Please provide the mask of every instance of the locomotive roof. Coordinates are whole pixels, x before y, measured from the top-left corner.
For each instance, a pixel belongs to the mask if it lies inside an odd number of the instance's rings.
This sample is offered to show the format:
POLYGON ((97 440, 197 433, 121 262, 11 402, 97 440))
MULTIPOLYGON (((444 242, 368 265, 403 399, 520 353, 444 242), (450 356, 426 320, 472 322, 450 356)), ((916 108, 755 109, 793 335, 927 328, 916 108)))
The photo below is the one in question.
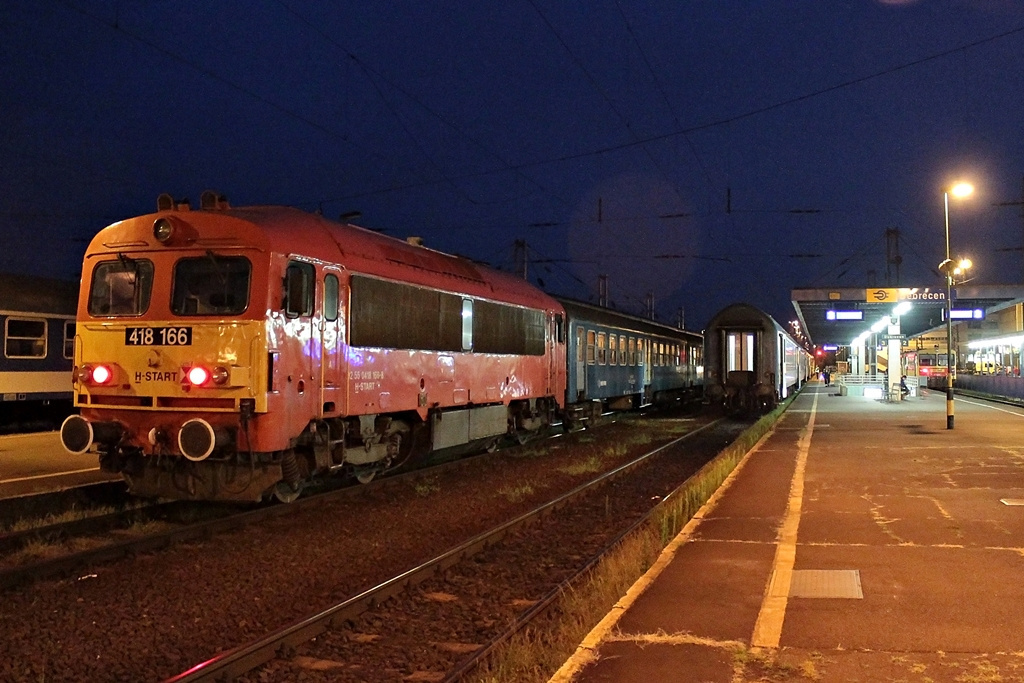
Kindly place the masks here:
POLYGON ((75 281, 7 273, 0 273, 0 310, 27 313, 63 315, 74 317, 76 311, 79 282, 75 281))
POLYGON ((556 296, 555 298, 563 305, 570 317, 570 323, 575 317, 610 326, 623 327, 648 333, 678 338, 683 337, 690 337, 698 341, 702 338, 700 333, 689 331, 630 314, 576 300, 556 296))
POLYGON ((88 251, 159 250, 164 249, 151 234, 154 220, 165 215, 200 231, 194 246, 218 249, 247 247, 311 258, 330 263, 341 263, 349 271, 382 277, 536 308, 557 309, 561 306, 552 298, 522 279, 468 260, 372 231, 352 224, 335 222, 318 215, 283 206, 252 206, 248 207, 191 210, 172 209, 130 219, 113 224, 95 236, 88 251), (146 239, 144 247, 139 240, 146 239))

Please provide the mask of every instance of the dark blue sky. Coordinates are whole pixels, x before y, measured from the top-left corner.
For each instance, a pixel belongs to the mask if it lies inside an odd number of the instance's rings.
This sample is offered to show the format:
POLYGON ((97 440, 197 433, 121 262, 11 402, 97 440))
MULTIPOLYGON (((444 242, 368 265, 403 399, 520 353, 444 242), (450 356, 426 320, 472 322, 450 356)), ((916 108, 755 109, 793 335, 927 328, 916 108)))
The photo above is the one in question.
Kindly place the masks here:
POLYGON ((1024 3, 1009 0, 807 1, 509 0, 502 2, 300 2, 296 0, 5 0, 0 6, 0 270, 77 277, 85 244, 98 229, 118 219, 153 211, 159 192, 197 200, 204 189, 223 191, 234 205, 281 203, 334 216, 361 210, 359 224, 511 269, 516 239, 527 241, 530 277, 554 293, 595 299, 599 275, 606 275, 615 306, 638 314, 651 292, 659 319, 671 322, 685 308, 687 327, 700 329, 721 306, 738 300, 758 305, 783 322, 794 317, 788 299, 793 287, 886 284, 886 228, 900 229, 901 285, 940 285, 935 267, 943 255, 942 189, 952 178, 971 178, 978 192, 950 209, 953 252, 972 255, 979 284, 1024 282, 1022 207, 996 204, 1022 200, 1024 175, 1024 3))

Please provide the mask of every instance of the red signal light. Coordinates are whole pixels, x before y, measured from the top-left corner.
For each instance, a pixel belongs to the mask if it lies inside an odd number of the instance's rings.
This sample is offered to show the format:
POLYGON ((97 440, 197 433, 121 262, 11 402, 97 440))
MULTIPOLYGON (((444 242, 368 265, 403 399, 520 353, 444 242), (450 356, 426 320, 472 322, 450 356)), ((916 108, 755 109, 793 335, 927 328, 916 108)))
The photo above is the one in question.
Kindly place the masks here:
POLYGON ((194 386, 202 386, 210 380, 210 372, 205 368, 201 366, 194 366, 189 369, 186 375, 189 383, 194 386))
POLYGON ((98 385, 102 385, 110 383, 114 376, 111 367, 104 365, 97 365, 91 369, 90 376, 91 382, 98 385))

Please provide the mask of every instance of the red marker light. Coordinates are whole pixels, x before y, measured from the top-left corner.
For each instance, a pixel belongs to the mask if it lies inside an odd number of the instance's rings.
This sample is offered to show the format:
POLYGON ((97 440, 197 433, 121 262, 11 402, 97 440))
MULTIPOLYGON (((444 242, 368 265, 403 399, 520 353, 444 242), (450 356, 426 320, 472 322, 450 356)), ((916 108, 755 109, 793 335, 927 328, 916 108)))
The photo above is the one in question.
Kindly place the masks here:
POLYGON ((189 383, 195 386, 201 386, 207 383, 210 378, 210 373, 207 369, 200 366, 194 366, 188 370, 187 377, 189 383))
POLYGON ((104 365, 97 365, 92 370, 91 375, 91 379, 93 383, 100 385, 110 382, 113 377, 112 369, 104 365))

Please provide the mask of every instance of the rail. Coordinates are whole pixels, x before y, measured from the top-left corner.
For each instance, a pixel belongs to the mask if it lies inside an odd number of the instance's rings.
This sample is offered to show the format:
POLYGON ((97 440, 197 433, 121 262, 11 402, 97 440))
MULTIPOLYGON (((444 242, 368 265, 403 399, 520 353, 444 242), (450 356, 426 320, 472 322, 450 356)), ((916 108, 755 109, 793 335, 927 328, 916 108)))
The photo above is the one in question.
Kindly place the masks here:
MULTIPOLYGON (((710 428, 721 420, 716 420, 656 448, 516 518, 466 541, 441 555, 361 593, 289 625, 284 626, 256 640, 221 653, 163 682, 178 683, 218 682, 237 678, 278 656, 282 649, 293 648, 318 636, 327 630, 354 618, 363 612, 416 584, 429 578, 486 548, 512 532, 562 508, 596 488, 606 484, 634 469, 644 462, 680 443, 710 428)), ((553 595, 546 595, 540 604, 527 610, 506 631, 458 664, 445 680, 457 679, 483 656, 518 630, 553 600, 553 595)))

